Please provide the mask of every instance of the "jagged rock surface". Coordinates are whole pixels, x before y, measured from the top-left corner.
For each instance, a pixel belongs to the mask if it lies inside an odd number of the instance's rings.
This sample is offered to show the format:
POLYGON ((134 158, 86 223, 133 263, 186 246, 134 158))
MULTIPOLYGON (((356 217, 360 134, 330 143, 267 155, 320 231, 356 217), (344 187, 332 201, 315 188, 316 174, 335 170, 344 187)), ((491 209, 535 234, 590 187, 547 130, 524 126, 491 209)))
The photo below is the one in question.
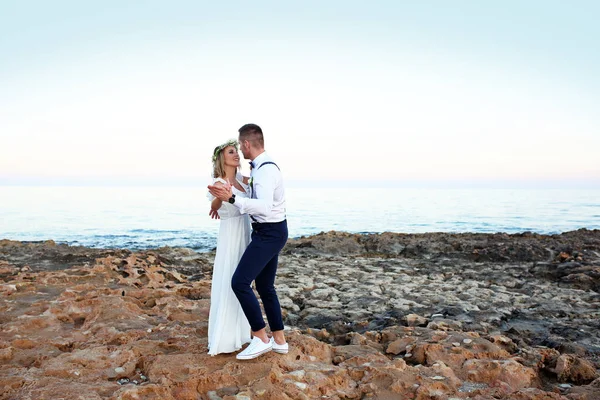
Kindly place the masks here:
POLYGON ((187 249, 164 248, 140 252, 65 246, 54 242, 28 243, 0 240, 0 399, 246 399, 368 399, 600 399, 599 359, 600 349, 600 231, 581 230, 552 236, 529 234, 399 234, 359 235, 331 232, 289 241, 281 257, 277 283, 292 351, 286 355, 271 353, 249 362, 238 362, 233 355, 208 356, 206 338, 213 253, 196 253, 187 249))

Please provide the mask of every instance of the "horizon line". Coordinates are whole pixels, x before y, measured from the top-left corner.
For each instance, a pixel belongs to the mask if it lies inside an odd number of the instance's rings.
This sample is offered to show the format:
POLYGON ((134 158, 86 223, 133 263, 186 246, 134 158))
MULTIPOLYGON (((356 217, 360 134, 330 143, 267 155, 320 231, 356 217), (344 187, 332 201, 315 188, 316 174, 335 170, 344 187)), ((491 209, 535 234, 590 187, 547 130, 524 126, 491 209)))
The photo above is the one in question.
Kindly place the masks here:
MULTIPOLYGON (((295 188, 389 188, 483 188, 522 189, 532 188, 539 189, 600 189, 600 177, 598 178, 523 178, 519 179, 499 178, 473 178, 439 179, 432 178, 414 179, 340 179, 336 180, 326 179, 284 179, 286 187, 295 188)), ((50 178, 13 178, 0 176, 0 187, 197 187, 204 186, 211 178, 162 178, 154 179, 138 177, 130 177, 114 180, 105 177, 83 178, 62 177, 50 178)))

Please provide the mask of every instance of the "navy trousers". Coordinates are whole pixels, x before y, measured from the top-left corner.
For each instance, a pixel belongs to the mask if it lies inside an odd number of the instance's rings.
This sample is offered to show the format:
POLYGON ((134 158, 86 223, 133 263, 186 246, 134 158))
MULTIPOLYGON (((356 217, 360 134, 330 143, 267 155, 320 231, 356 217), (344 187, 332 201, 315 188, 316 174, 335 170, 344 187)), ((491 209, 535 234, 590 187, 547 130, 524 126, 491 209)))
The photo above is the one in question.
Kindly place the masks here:
POLYGON ((274 285, 278 262, 279 253, 286 243, 288 236, 287 220, 275 223, 252 223, 253 230, 250 243, 244 253, 232 278, 231 286, 240 303, 253 331, 258 331, 266 327, 261 311, 259 303, 251 287, 251 282, 255 281, 256 290, 260 295, 271 331, 284 330, 281 309, 274 285))

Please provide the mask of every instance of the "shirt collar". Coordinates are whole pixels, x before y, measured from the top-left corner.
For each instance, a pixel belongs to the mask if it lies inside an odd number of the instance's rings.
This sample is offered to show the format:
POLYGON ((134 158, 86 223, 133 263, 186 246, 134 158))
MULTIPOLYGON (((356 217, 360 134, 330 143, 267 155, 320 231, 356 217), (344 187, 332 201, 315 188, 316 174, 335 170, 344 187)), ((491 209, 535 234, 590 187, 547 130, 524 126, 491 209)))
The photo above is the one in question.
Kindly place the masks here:
POLYGON ((254 168, 257 168, 264 162, 268 159, 267 153, 265 152, 264 152, 259 155, 253 160, 252 161, 254 165, 254 168))

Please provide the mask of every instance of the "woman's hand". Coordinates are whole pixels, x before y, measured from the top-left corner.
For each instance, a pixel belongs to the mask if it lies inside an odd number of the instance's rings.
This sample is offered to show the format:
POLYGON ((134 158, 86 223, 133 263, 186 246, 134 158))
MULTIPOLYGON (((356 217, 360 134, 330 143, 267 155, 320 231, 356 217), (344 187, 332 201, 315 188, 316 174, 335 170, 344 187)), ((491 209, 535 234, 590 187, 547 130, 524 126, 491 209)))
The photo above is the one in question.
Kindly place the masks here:
POLYGON ((227 202, 232 196, 232 186, 230 183, 224 184, 220 182, 216 182, 216 183, 212 185, 208 185, 208 189, 211 194, 222 201, 227 202))
POLYGON ((213 219, 220 219, 220 217, 217 210, 215 210, 211 208, 211 210, 209 212, 209 216, 213 219))

